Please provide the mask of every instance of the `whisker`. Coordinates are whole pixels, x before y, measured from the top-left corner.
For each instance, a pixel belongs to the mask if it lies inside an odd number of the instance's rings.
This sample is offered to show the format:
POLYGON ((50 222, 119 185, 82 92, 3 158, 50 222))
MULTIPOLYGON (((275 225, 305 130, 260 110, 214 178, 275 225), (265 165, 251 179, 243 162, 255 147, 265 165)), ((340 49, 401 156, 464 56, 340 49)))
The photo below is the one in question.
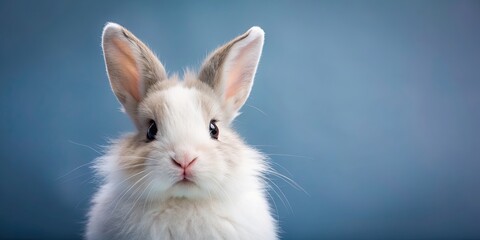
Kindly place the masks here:
POLYGON ((99 154, 100 155, 104 154, 100 152, 92 147, 91 147, 87 145, 75 142, 71 140, 69 140, 67 141, 73 144, 87 148, 99 154))
MULTIPOLYGON (((125 216, 125 221, 127 220, 130 215, 131 214, 132 214, 135 207, 137 203, 143 195, 145 192, 150 186, 153 182, 153 180, 151 180, 147 186, 143 189, 142 193, 138 196, 125 216)), ((136 188, 138 189, 146 183, 145 181, 144 183, 143 183, 136 188)), ((131 194, 134 195, 137 191, 136 189, 136 191, 131 194)), ((147 175, 151 173, 150 171, 149 173, 145 175, 147 175)))
MULTIPOLYGON (((149 188, 149 190, 145 199, 143 208, 144 210, 144 214, 145 214, 148 208, 146 207, 148 206, 146 206, 149 201, 149 199, 151 192, 153 188, 149 188)), ((151 182, 152 184, 154 180, 151 180, 151 182)))
POLYGON ((263 114, 263 115, 268 117, 268 115, 263 111, 259 108, 252 105, 246 104, 244 105, 247 106, 256 110, 263 114))
MULTIPOLYGON (((216 189, 220 191, 221 193, 220 197, 222 197, 222 196, 228 200, 230 202, 232 202, 232 200, 226 191, 218 180, 212 177, 208 177, 211 181, 215 183, 214 185, 216 189)), ((228 176, 226 176, 224 177, 228 178, 228 176)))
POLYGON ((136 164, 130 165, 119 167, 116 169, 112 171, 119 171, 126 170, 134 168, 141 167, 153 166, 153 167, 157 166, 157 167, 161 165, 146 163, 142 163, 140 164, 136 164))
POLYGON ((269 182, 267 185, 271 190, 275 193, 282 203, 284 207, 289 208, 287 209, 291 210, 290 204, 289 203, 287 207, 287 204, 285 203, 286 199, 285 195, 283 195, 283 198, 270 183, 271 183, 278 187, 277 188, 279 187, 270 180, 268 179, 265 180, 269 182), (285 202, 284 200, 285 197, 285 202))
MULTIPOLYGON (((97 179, 96 178, 95 174, 94 176, 89 177, 81 182, 80 181, 80 185, 82 185, 88 182, 89 181, 97 179)), ((91 183, 95 182, 93 181, 91 182, 89 183, 91 183)))
POLYGON ((83 167, 94 164, 94 162, 90 162, 83 164, 77 167, 72 170, 71 170, 65 174, 55 179, 55 181, 57 181, 63 178, 76 171, 83 167))
MULTIPOLYGON (((279 219, 279 213, 277 205, 274 198, 273 197, 268 190, 267 188, 265 191, 268 195, 272 202, 275 208, 275 212, 277 217, 277 222, 279 219)), ((271 187, 269 185, 266 181, 265 183, 268 189, 269 188, 271 187)))
MULTIPOLYGON (((138 180, 126 190, 122 191, 123 192, 119 193, 123 195, 118 199, 117 198, 116 203, 113 209, 113 212, 116 209, 119 203, 128 192, 139 182, 148 175, 148 174, 142 177, 138 180)), ((129 179, 130 179, 140 174, 145 172, 147 170, 144 170, 137 173, 124 180, 119 184, 118 183, 116 187, 120 186, 121 184, 129 179)))
MULTIPOLYGON (((71 170, 55 179, 55 181, 57 181, 68 176, 69 175, 82 168, 90 165, 94 165, 94 166, 98 163, 96 162, 90 162, 83 164, 71 170)), ((124 170, 131 168, 132 168, 144 165, 145 166, 149 165, 154 166, 158 166, 157 164, 151 163, 143 163, 141 164, 131 165, 128 166, 123 168, 118 168, 119 170, 123 169, 124 170)), ((130 158, 128 157, 135 158, 139 158, 148 160, 157 161, 158 159, 151 158, 147 157, 137 156, 120 155, 117 157, 121 157, 130 158)), ((89 146, 84 146, 87 147, 89 146)))
POLYGON ((270 153, 265 155, 269 156, 273 156, 290 157, 299 158, 313 161, 314 159, 310 157, 306 156, 298 155, 289 154, 275 153, 270 153))
POLYGON ((142 156, 128 155, 115 155, 119 157, 130 158, 137 158, 149 160, 156 161, 160 160, 158 159, 157 159, 149 157, 142 156))
MULTIPOLYGON (((279 167, 283 170, 287 172, 288 175, 289 173, 289 176, 293 176, 290 171, 287 171, 289 170, 281 165, 281 164, 280 164, 272 161, 268 163, 274 164, 279 167)), ((268 168, 275 171, 275 169, 271 167, 268 168)))
POLYGON ((292 187, 298 190, 303 192, 309 196, 310 196, 308 192, 302 187, 300 185, 290 178, 278 172, 273 169, 267 169, 265 172, 268 174, 270 174, 279 178, 283 180, 287 183, 292 187))
MULTIPOLYGON (((84 173, 80 175, 78 175, 70 179, 61 180, 63 179, 61 178, 66 178, 68 175, 73 174, 73 173, 81 168, 94 163, 93 162, 91 163, 84 164, 68 172, 60 177, 57 178, 56 181, 62 180, 61 183, 77 179, 83 176, 91 174, 90 172, 84 173)), ((114 170, 109 170, 109 172, 116 172, 130 169, 145 166, 160 166, 160 165, 148 163, 140 163, 142 164, 127 165, 129 166, 119 167, 114 170)))

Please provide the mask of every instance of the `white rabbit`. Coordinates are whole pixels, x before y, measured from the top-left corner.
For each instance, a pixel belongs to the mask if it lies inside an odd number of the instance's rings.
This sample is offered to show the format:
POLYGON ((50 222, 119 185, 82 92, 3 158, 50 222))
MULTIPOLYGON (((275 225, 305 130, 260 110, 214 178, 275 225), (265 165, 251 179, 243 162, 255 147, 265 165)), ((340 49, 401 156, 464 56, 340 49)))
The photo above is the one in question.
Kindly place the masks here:
POLYGON ((249 95, 263 47, 264 33, 260 27, 254 27, 213 52, 205 61, 198 75, 187 71, 182 82, 175 76, 168 78, 164 68, 156 56, 130 32, 118 24, 109 23, 104 27, 102 43, 108 75, 112 89, 137 128, 136 132, 125 136, 112 145, 105 156, 99 158, 96 168, 104 183, 93 198, 86 231, 86 239, 277 239, 277 224, 271 213, 266 196, 265 172, 268 166, 264 156, 243 142, 230 125, 249 95))

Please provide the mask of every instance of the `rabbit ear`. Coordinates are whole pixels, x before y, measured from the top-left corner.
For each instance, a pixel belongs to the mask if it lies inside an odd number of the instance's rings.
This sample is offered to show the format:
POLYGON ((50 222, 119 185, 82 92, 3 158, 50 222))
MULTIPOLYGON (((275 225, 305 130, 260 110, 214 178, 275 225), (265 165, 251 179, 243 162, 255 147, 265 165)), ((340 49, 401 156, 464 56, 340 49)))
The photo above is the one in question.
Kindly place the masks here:
POLYGON ((264 31, 258 27, 251 27, 247 32, 214 51, 203 64, 199 74, 199 79, 213 88, 222 99, 223 103, 226 108, 227 114, 231 120, 237 115, 238 111, 246 101, 250 93, 253 84, 254 78, 262 51, 264 40, 264 31))
POLYGON ((111 86, 118 99, 138 127, 137 112, 138 103, 143 99, 149 88, 157 82, 167 78, 165 70, 163 66, 151 50, 143 43, 134 36, 131 32, 119 25, 114 23, 107 23, 103 31, 102 42, 102 46, 104 54, 106 66, 111 86))

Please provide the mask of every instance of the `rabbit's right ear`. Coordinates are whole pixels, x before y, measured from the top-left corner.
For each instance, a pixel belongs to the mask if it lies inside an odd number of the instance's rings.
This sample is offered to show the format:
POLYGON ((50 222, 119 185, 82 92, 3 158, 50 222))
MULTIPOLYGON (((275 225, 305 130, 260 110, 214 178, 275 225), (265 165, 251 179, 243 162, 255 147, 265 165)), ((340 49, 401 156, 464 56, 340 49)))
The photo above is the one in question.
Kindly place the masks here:
POLYGON ((225 114, 228 121, 232 121, 238 114, 239 109, 244 105, 250 93, 259 61, 261 56, 264 40, 264 31, 259 27, 252 27, 245 33, 239 36, 228 43, 220 47, 211 54, 204 62, 202 66, 198 77, 200 81, 204 82, 208 85, 217 93, 224 108, 225 114))
POLYGON ((114 23, 107 23, 103 31, 102 42, 102 46, 107 70, 111 86, 113 91, 127 112, 133 120, 136 126, 139 127, 139 123, 137 117, 137 110, 139 102, 141 102, 150 87, 159 81, 165 80, 167 76, 163 66, 151 50, 131 33, 126 29, 119 25, 114 23))

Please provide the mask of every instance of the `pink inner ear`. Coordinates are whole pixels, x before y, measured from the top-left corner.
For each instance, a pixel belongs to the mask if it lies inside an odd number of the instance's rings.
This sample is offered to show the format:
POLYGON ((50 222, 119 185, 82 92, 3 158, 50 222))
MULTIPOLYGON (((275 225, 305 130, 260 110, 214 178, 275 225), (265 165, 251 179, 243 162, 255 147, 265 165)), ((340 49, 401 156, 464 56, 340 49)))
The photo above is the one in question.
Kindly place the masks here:
POLYGON ((133 97, 138 101, 142 100, 141 99, 140 92, 140 77, 139 70, 132 51, 128 43, 122 40, 116 39, 112 39, 113 43, 116 47, 117 53, 115 57, 117 62, 118 71, 122 71, 121 72, 120 76, 122 76, 121 83, 123 89, 124 89, 133 97))
POLYGON ((242 85, 240 78, 241 72, 239 69, 234 69, 234 71, 229 74, 229 78, 228 80, 225 98, 228 99, 234 96, 242 85))
POLYGON ((252 48, 255 47, 255 44, 259 44, 255 41, 250 42, 250 43, 238 50, 237 56, 230 61, 234 64, 228 67, 230 67, 228 74, 227 84, 226 89, 226 93, 225 97, 228 99, 240 93, 245 85, 248 85, 248 82, 251 81, 254 73, 257 62, 251 59, 252 58, 251 54, 253 50, 252 48))

